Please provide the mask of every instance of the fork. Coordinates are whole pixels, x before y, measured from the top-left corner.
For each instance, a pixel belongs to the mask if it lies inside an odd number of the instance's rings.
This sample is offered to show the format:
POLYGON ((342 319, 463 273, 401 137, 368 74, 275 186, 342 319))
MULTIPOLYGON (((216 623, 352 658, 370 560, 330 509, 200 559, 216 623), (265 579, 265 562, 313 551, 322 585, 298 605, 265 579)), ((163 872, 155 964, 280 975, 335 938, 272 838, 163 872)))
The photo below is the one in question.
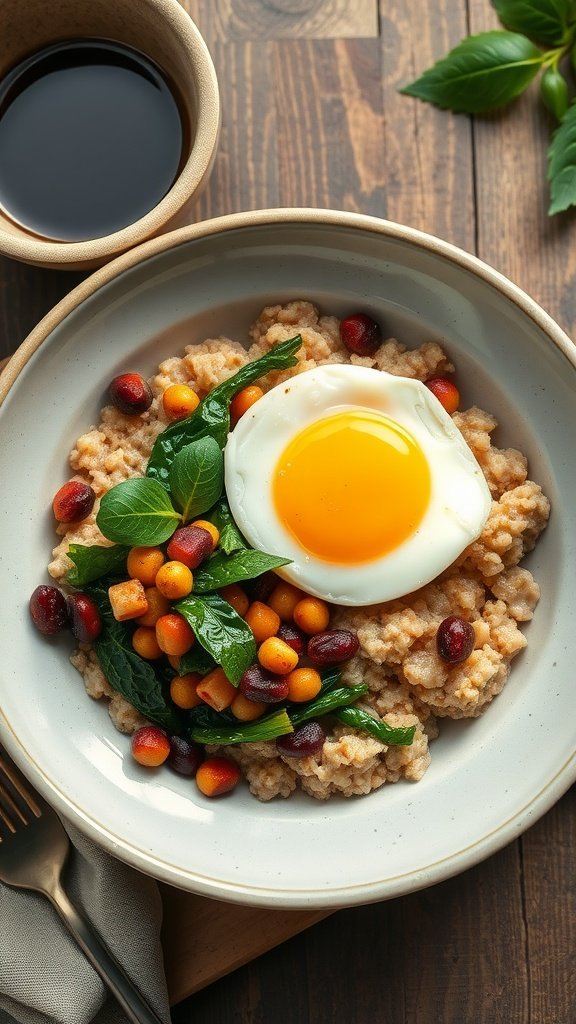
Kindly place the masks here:
POLYGON ((33 890, 43 894, 50 900, 68 929, 96 971, 115 997, 133 1024, 163 1024, 161 1019, 136 988, 97 932, 81 915, 68 897, 62 885, 62 874, 70 849, 70 840, 58 815, 42 797, 31 788, 4 750, 0 747, 0 880, 11 887, 33 890))

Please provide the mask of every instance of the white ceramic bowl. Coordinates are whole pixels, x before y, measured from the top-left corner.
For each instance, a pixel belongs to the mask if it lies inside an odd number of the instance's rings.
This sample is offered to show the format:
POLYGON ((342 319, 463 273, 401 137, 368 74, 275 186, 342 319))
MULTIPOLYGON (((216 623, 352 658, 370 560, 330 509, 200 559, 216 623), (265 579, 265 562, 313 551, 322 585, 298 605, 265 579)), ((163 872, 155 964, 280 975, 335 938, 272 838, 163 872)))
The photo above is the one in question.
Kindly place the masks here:
POLYGON ((58 810, 115 855, 169 883, 224 900, 276 907, 342 906, 393 897, 433 883, 467 868, 513 839, 556 801, 576 777, 573 667, 576 660, 573 597, 576 556, 576 478, 572 440, 576 389, 576 354, 570 340, 534 302, 493 270, 452 246, 412 230, 370 218, 325 211, 283 210, 242 214, 190 227, 147 243, 97 272, 61 302, 27 339, 0 380, 0 476, 2 483, 0 558, 4 588, 0 611, 1 738, 15 759, 58 810), (386 331, 411 345, 433 337, 441 342, 456 362, 465 406, 475 401, 500 419, 498 444, 519 446, 529 457, 531 474, 551 497, 553 512, 548 529, 527 562, 541 585, 543 598, 526 632, 530 645, 515 660, 509 684, 479 720, 445 724, 432 750, 432 764, 421 783, 386 786, 368 797, 319 803, 303 796, 261 805, 242 788, 223 801, 203 799, 192 783, 165 770, 148 775, 127 756, 128 740, 113 729, 104 706, 87 699, 79 676, 67 661, 68 641, 47 642, 33 631, 26 612, 29 595, 41 579, 54 537, 49 506, 57 485, 67 477, 66 457, 73 441, 97 416, 109 378, 126 369, 152 372, 158 361, 188 343, 221 333, 241 339, 263 304, 305 296, 336 315, 362 307, 382 321, 386 331))

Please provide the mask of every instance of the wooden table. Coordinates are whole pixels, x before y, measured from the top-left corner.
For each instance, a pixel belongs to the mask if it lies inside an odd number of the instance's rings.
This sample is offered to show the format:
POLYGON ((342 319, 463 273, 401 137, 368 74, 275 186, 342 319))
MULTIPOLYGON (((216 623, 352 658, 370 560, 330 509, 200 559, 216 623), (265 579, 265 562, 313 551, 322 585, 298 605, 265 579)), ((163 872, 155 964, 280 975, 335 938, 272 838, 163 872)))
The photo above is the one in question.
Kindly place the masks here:
MULTIPOLYGON (((467 34, 497 26, 489 0, 382 0, 380 13, 377 0, 186 0, 185 5, 203 32, 214 57, 222 89, 224 124, 220 150, 211 181, 195 212, 197 218, 262 207, 285 206, 331 207, 377 215, 434 233, 478 255, 528 291, 570 333, 576 326, 576 223, 570 214, 551 220, 546 217, 545 148, 551 125, 533 90, 508 112, 475 120, 443 113, 401 95, 396 91, 467 34)), ((573 1024, 576 1019, 576 794, 574 789, 519 840, 468 873, 421 893, 378 905, 341 911, 181 1003, 175 1011, 175 1022, 201 1024, 380 1024, 573 1024)), ((259 921, 258 950, 241 938, 251 931, 250 911, 236 912, 218 940, 208 932, 206 902, 165 889, 165 947, 171 995, 178 1002, 203 980, 194 973, 195 955, 214 941, 213 962, 218 965, 218 943, 238 938, 235 964, 313 921, 312 917, 270 914, 266 925, 259 921)), ((81 276, 43 271, 0 260, 0 356, 10 354, 39 319, 81 276)))

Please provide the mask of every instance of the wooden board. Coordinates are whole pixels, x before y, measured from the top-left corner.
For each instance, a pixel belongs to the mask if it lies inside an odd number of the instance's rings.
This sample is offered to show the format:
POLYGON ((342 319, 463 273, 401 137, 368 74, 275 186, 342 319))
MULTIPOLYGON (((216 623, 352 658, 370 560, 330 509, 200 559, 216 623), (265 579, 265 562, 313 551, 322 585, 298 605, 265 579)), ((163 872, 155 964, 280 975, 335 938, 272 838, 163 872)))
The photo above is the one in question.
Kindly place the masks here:
POLYGON ((171 1004, 175 1005, 187 996, 201 989, 328 916, 326 911, 279 911, 229 905, 177 890, 167 886, 161 886, 164 911, 164 922, 162 939, 168 988, 171 1004))

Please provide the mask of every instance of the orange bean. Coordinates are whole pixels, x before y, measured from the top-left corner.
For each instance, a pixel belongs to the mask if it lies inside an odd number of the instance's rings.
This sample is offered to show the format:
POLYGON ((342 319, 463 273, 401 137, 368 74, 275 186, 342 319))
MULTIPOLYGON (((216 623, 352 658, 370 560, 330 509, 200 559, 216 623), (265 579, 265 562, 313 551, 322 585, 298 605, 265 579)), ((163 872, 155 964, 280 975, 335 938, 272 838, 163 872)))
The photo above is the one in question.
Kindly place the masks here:
POLYGON ((197 673, 188 673, 182 676, 178 675, 173 677, 170 683, 170 695, 173 702, 179 707, 186 710, 197 706, 201 704, 202 700, 197 692, 197 685, 201 680, 201 676, 197 673))
POLYGON ((230 791, 236 786, 241 776, 240 769, 236 763, 224 757, 209 757, 198 768, 195 778, 197 786, 205 796, 214 797, 230 791))
POLYGON ((222 598, 229 603, 240 616, 244 617, 250 605, 250 601, 245 591, 237 584, 230 584, 220 589, 219 593, 222 598))
POLYGON ((257 643, 261 643, 265 640, 276 635, 280 626, 281 621, 279 616, 276 611, 262 602, 258 601, 253 601, 245 614, 245 620, 250 627, 257 643))
POLYGON ((290 621, 293 615, 294 609, 300 600, 302 600, 305 596, 304 592, 286 581, 280 581, 274 588, 267 601, 268 605, 277 613, 282 621, 290 621))
POLYGON ((131 578, 138 579, 145 586, 151 586, 155 583, 156 574, 165 561, 165 557, 162 551, 157 547, 134 547, 128 552, 127 563, 127 568, 128 574, 131 578))
POLYGON ((163 595, 154 587, 145 588, 145 594, 148 604, 148 609, 146 613, 138 618, 137 621, 141 626, 155 626, 157 621, 160 616, 166 614, 170 608, 170 604, 167 598, 163 595))
POLYGON ((298 663, 298 654, 282 640, 277 637, 270 637, 263 642, 258 650, 258 660, 263 667, 273 673, 279 675, 284 675, 292 671, 298 663))
POLYGON ((169 419, 173 421, 177 421, 185 418, 195 411, 199 404, 200 400, 195 391, 189 386, 185 384, 172 384, 164 392, 162 398, 164 411, 169 419))
POLYGON ((256 385, 249 385, 236 394, 230 403, 230 415, 232 424, 236 423, 263 395, 262 389, 256 385))
POLYGON ((293 620, 296 626, 309 635, 324 631, 328 627, 330 616, 329 606, 323 600, 311 596, 307 596, 298 602, 293 611, 293 620))
POLYGON ((317 696, 321 690, 322 684, 321 676, 315 669, 308 667, 300 667, 289 673, 287 677, 288 687, 288 700, 295 702, 303 702, 311 700, 317 696))
POLYGON ((195 637, 192 629, 182 615, 176 612, 172 612, 160 617, 156 623, 156 635, 160 648, 167 654, 179 657, 186 653, 194 645, 195 637))
POLYGON ((132 636, 132 645, 137 654, 147 660, 155 660, 161 657, 163 653, 157 641, 155 629, 140 625, 134 632, 132 636))

